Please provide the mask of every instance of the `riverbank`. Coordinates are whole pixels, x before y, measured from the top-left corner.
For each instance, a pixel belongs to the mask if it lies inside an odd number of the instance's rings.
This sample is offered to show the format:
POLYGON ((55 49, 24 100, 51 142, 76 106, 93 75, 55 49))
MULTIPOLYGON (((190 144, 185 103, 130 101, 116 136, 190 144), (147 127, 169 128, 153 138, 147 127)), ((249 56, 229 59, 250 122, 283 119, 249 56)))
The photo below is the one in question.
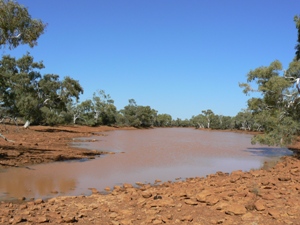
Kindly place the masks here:
POLYGON ((32 201, 19 203, 0 203, 0 224, 38 224, 42 223, 53 224, 70 223, 83 224, 169 224, 225 224, 229 225, 236 224, 262 224, 266 225, 289 224, 299 224, 300 198, 299 192, 300 188, 300 161, 291 157, 284 157, 282 161, 273 167, 265 165, 264 169, 247 172, 235 171, 230 174, 219 172, 209 175, 205 178, 191 178, 184 181, 159 183, 159 181, 154 185, 137 183, 138 187, 134 188, 131 183, 120 186, 115 186, 113 190, 107 190, 108 194, 100 194, 98 190, 92 189, 93 194, 89 196, 63 197, 58 197, 47 200, 37 199, 32 201))
MULTIPOLYGON (((3 139, 0 139, 0 168, 19 167, 37 164, 59 161, 82 159, 92 159, 106 152, 100 152, 100 151, 77 148, 72 143, 76 142, 76 138, 83 137, 88 137, 100 135, 105 135, 103 134, 99 134, 100 132, 116 130, 117 128, 105 126, 98 127, 76 126, 57 126, 53 127, 47 126, 32 126, 28 129, 24 129, 23 127, 18 127, 8 125, 4 127, 2 124, 1 129, 1 133, 8 139, 14 142, 8 142, 3 139)), ((135 129, 133 128, 121 128, 124 129, 135 129)))
MULTIPOLYGON (((262 169, 248 172, 235 171, 230 174, 219 172, 209 175, 205 178, 190 178, 184 181, 162 183, 158 181, 153 185, 140 183, 115 186, 113 190, 106 190, 108 194, 100 194, 104 190, 91 189, 92 195, 88 196, 66 197, 58 197, 47 200, 37 199, 32 200, 22 199, 17 203, 0 203, 0 224, 37 224, 41 223, 56 224, 62 223, 93 224, 224 224, 297 224, 300 218, 300 161, 292 157, 283 157, 282 161, 274 166, 266 164, 262 169)), ((29 130, 2 132, 7 138, 16 141, 12 143, 1 141, 0 159, 3 167, 16 166, 25 166, 33 164, 69 159, 92 158, 97 155, 86 155, 90 150, 79 149, 71 146, 69 142, 78 137, 89 137, 103 131, 115 130, 117 128, 105 127, 96 128, 84 127, 33 127, 29 130)))

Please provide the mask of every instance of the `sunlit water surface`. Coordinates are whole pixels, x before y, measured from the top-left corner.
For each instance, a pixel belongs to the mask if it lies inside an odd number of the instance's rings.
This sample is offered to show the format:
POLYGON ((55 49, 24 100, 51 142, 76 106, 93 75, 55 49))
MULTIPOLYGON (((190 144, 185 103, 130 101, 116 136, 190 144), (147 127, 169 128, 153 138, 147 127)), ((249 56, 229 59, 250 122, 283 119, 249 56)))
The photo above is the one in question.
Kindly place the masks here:
POLYGON ((159 128, 144 130, 122 130, 106 132, 104 136, 90 137, 98 142, 85 142, 80 145, 85 148, 108 151, 116 153, 99 157, 93 160, 61 162, 37 165, 24 168, 14 168, 0 172, 0 199, 5 200, 24 197, 29 198, 46 198, 63 195, 70 195, 91 194, 90 188, 95 188, 101 191, 105 188, 124 183, 136 184, 134 182, 152 183, 157 179, 164 181, 174 181, 179 178, 200 177, 219 171, 228 172, 235 170, 241 170, 245 171, 260 168, 265 161, 273 161, 284 155, 292 155, 292 152, 287 149, 255 145, 251 145, 251 139, 252 135, 228 132, 206 131, 197 130, 190 128, 159 128))

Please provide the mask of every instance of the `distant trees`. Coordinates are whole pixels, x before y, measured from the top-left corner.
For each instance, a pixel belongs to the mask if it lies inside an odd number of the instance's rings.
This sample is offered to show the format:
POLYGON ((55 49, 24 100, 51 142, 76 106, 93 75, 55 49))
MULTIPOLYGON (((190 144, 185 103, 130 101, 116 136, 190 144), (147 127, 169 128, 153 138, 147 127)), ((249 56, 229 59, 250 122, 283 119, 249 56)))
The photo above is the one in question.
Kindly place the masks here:
POLYGON ((106 94, 104 90, 99 90, 93 94, 93 99, 88 99, 80 103, 73 103, 69 105, 69 114, 71 114, 73 118, 73 124, 77 123, 82 124, 93 126, 102 125, 111 125, 116 123, 117 110, 114 104, 114 100, 112 100, 109 94, 106 94))
POLYGON ((152 110, 150 106, 141 106, 137 105, 134 99, 129 99, 129 104, 119 111, 119 114, 117 118, 117 124, 120 125, 124 126, 143 127, 149 127, 154 126, 156 119, 157 115, 157 111, 153 109, 152 110))
POLYGON ((243 130, 247 130, 250 131, 254 129, 254 118, 250 110, 247 109, 240 112, 235 116, 234 121, 234 127, 237 129, 243 130))
POLYGON ((218 129, 223 129, 221 130, 230 129, 238 129, 233 126, 232 122, 234 119, 234 117, 219 115, 216 114, 210 109, 206 110, 202 110, 202 114, 197 115, 192 117, 190 120, 191 125, 195 127, 195 128, 199 128, 218 129))
POLYGON ((172 126, 172 116, 168 114, 158 114, 156 117, 155 126, 160 127, 168 127, 172 126))
MULTIPOLYGON (((40 70, 46 66, 41 62, 34 62, 34 58, 28 53, 19 59, 14 58, 5 54, 0 61, 0 114, 2 119, 6 117, 13 118, 18 117, 36 124, 52 125, 69 123, 93 126, 104 125, 114 126, 153 127, 190 127, 214 129, 235 129, 257 131, 263 131, 263 134, 256 135, 253 139, 253 143, 259 143, 271 145, 288 145, 299 134, 300 126, 300 17, 295 15, 294 20, 298 34, 294 60, 290 63, 288 69, 284 70, 281 63, 277 60, 273 61, 270 65, 259 67, 248 72, 246 82, 239 84, 246 96, 254 92, 258 94, 248 100, 248 108, 243 110, 233 117, 215 114, 211 109, 202 110, 201 114, 194 116, 190 119, 174 119, 168 114, 160 114, 149 106, 138 105, 134 99, 129 99, 129 103, 123 109, 117 110, 113 99, 102 90, 95 92, 92 98, 79 102, 80 95, 84 93, 79 82, 66 75, 62 80, 57 74, 41 74, 40 70)), ((0 0, 0 48, 7 46, 12 49, 24 44, 34 47, 37 43, 38 38, 43 34, 46 26, 41 20, 31 18, 26 8, 11 0, 0 0)), ((7 140, 1 133, 0 137, 7 140)))

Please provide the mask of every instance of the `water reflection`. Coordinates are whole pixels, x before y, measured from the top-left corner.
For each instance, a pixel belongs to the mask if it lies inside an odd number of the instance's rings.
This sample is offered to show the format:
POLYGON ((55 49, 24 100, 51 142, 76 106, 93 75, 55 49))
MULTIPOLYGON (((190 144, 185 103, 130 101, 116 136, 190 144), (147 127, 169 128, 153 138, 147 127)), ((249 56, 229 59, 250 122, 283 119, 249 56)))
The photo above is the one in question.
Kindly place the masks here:
POLYGON ((17 168, 8 170, 1 173, 0 178, 0 189, 2 197, 7 196, 14 198, 20 198, 24 197, 29 198, 37 198, 42 196, 46 197, 49 196, 53 196, 58 194, 67 193, 76 188, 76 178, 70 178, 66 176, 62 173, 53 173, 40 167, 34 170, 35 171, 24 168, 17 168))
POLYGON ((84 142, 82 147, 115 152, 116 154, 103 156, 94 160, 80 162, 78 161, 61 162, 32 166, 28 169, 24 168, 16 168, 0 173, 0 197, 4 199, 25 197, 30 198, 45 198, 60 195, 68 195, 91 194, 90 188, 96 188, 101 191, 106 187, 122 183, 148 182, 153 183, 155 179, 175 181, 176 178, 199 177, 219 171, 228 172, 239 169, 248 170, 262 166, 263 162, 284 155, 291 154, 290 150, 257 145, 251 146, 251 135, 226 132, 216 132, 202 131, 186 128, 161 128, 163 129, 116 131, 108 132, 106 136, 90 137, 99 140, 98 142, 84 142))
POLYGON ((289 150, 284 148, 280 148, 264 147, 259 147, 255 148, 249 148, 246 150, 245 151, 249 152, 254 155, 258 156, 271 157, 278 157, 278 155, 293 155, 293 152, 289 150))

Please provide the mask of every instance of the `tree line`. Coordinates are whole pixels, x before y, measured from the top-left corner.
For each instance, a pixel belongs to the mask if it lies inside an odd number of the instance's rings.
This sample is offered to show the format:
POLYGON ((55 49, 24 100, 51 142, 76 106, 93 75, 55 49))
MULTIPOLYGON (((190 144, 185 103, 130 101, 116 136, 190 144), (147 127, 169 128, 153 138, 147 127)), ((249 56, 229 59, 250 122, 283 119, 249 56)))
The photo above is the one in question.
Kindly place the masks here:
POLYGON ((92 98, 79 102, 80 96, 84 91, 79 82, 67 76, 62 79, 57 74, 48 74, 42 75, 39 71, 45 67, 42 62, 35 62, 33 57, 28 53, 19 59, 6 55, 0 60, 0 91, 1 95, 0 100, 2 118, 6 116, 13 118, 20 118, 33 124, 47 125, 68 124, 78 124, 92 126, 106 125, 111 126, 156 127, 189 127, 219 129, 243 129, 247 130, 260 129, 254 126, 250 111, 240 112, 234 117, 219 115, 215 114, 211 109, 203 110, 202 113, 189 119, 182 120, 178 118, 174 120, 170 114, 158 114, 158 111, 148 106, 144 106, 138 105, 134 99, 129 99, 128 104, 122 110, 117 110, 113 100, 109 94, 106 94, 104 90, 99 90, 94 93, 92 98))
POLYGON ((57 74, 49 74, 41 75, 40 70, 45 67, 42 62, 35 62, 33 57, 28 53, 19 59, 6 55, 0 61, 0 94, 1 114, 2 118, 6 117, 13 118, 19 118, 28 121, 32 124, 44 125, 75 124, 94 126, 104 125, 113 126, 154 127, 189 127, 219 129, 240 129, 251 130, 255 128, 250 118, 251 114, 249 111, 241 112, 235 117, 225 116, 216 114, 210 109, 201 111, 202 113, 189 119, 173 119, 171 115, 167 114, 159 114, 158 111, 148 106, 138 105, 134 99, 129 99, 128 104, 122 110, 117 110, 113 100, 109 94, 106 94, 104 90, 99 90, 94 93, 92 98, 79 102, 80 96, 84 91, 79 82, 67 76, 62 79, 57 74))
MULTIPOLYGON (((294 20, 298 33, 295 56, 287 69, 283 69, 280 61, 276 60, 267 66, 260 67, 250 71, 247 75, 247 82, 239 84, 245 94, 249 95, 253 92, 258 92, 255 97, 249 98, 247 108, 239 112, 234 117, 215 114, 211 109, 203 110, 200 114, 184 120, 175 118, 168 114, 159 114, 157 110, 147 106, 138 105, 134 99, 129 99, 128 104, 122 109, 118 110, 114 104, 114 100, 103 90, 96 90, 92 98, 80 102, 79 100, 84 91, 79 82, 68 76, 63 78, 56 74, 41 74, 40 70, 46 66, 41 62, 35 62, 33 57, 28 52, 22 57, 18 59, 5 54, 0 61, 0 118, 2 122, 7 118, 12 119, 18 118, 33 124, 49 125, 68 124, 78 124, 92 126, 106 125, 111 126, 158 127, 188 127, 216 129, 236 129, 263 132, 253 137, 253 143, 261 143, 271 145, 288 145, 299 135, 300 125, 300 102, 299 98, 300 90, 299 86, 300 76, 300 18, 295 15, 294 20)), ((11 0, 0 0, 0 48, 8 47, 10 49, 26 44, 32 47, 36 46, 38 38, 44 33, 47 24, 38 19, 32 19, 27 8, 11 0)))

